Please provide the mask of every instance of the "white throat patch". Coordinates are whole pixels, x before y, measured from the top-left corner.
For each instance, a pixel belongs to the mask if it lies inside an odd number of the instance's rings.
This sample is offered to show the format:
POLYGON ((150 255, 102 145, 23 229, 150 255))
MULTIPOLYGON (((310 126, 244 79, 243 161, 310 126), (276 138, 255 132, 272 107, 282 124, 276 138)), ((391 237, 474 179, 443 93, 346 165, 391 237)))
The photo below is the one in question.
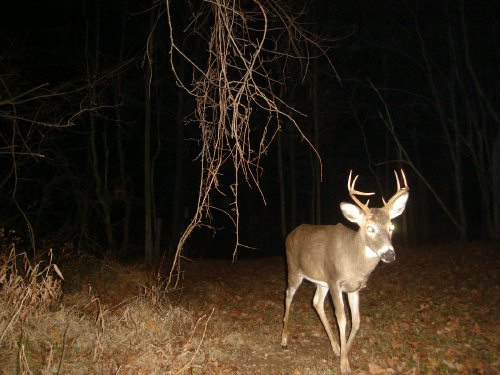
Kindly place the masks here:
POLYGON ((364 251, 364 255, 368 258, 373 258, 378 257, 377 253, 367 246, 365 246, 364 251))

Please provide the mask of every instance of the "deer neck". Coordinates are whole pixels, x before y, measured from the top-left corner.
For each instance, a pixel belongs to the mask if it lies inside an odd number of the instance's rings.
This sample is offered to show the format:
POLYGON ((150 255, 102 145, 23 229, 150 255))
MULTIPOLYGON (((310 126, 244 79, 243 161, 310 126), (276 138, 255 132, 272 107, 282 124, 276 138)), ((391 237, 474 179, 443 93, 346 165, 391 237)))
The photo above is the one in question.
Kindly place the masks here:
POLYGON ((372 271, 380 261, 380 257, 371 249, 367 246, 366 241, 359 229, 358 231, 354 231, 353 238, 354 248, 351 253, 353 263, 356 264, 359 269, 362 273, 368 273, 372 271))

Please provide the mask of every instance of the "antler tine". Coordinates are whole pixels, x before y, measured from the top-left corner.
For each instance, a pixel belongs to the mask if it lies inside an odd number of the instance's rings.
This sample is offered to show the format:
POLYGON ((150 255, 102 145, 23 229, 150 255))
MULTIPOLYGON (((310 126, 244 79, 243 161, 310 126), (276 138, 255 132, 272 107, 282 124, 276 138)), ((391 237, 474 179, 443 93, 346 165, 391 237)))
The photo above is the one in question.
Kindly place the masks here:
POLYGON ((394 172, 397 184, 397 191, 401 190, 400 185, 400 183, 398 175, 396 171, 394 169, 393 173, 394 172))
POLYGON ((386 204, 384 200, 384 205, 387 206, 388 204, 392 204, 392 203, 397 197, 406 192, 410 190, 409 189, 407 182, 406 176, 403 170, 403 169, 400 170, 404 185, 402 187, 398 176, 398 174, 395 170, 394 173, 396 178, 397 188, 397 192, 391 197, 387 203, 386 204))
POLYGON ((356 195, 360 195, 367 196, 375 194, 374 192, 363 192, 355 190, 355 184, 359 176, 360 175, 355 176, 354 180, 352 180, 352 169, 349 174, 348 183, 348 190, 351 197, 356 204, 365 211, 369 210, 368 206, 369 202, 369 199, 364 205, 356 196, 356 195))
POLYGON ((397 189, 398 191, 403 190, 408 190, 407 180, 404 172, 403 169, 400 170, 403 180, 404 185, 401 189, 400 183, 397 172, 395 170, 394 173, 396 178, 397 184, 397 189))
POLYGON ((401 171, 401 176, 402 174, 404 184, 404 188, 408 188, 406 177, 403 169, 399 170, 401 171))

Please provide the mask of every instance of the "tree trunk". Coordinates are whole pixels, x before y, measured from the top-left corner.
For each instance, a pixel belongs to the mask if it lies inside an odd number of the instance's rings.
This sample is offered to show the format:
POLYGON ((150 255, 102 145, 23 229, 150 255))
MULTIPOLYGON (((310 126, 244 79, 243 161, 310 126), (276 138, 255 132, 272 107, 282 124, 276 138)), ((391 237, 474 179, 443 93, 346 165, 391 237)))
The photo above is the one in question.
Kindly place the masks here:
POLYGON ((152 183, 151 160, 151 103, 150 84, 152 76, 152 41, 148 38, 147 49, 147 61, 145 83, 145 113, 144 136, 144 203, 145 225, 144 244, 145 258, 146 264, 151 264, 153 259, 153 254, 154 250, 153 245, 153 213, 152 190, 151 181, 152 183))
MULTIPOLYGON (((118 199, 119 198, 123 205, 122 231, 121 248, 122 255, 127 253, 129 244, 130 228, 131 207, 130 196, 125 169, 125 156, 123 148, 123 141, 120 127, 116 127, 116 133, 118 150, 119 162, 120 175, 119 179, 120 183, 119 188, 120 190, 118 199)), ((121 123, 121 111, 117 105, 117 120, 121 123)))
MULTIPOLYGON (((123 207, 121 240, 120 251, 121 255, 125 255, 127 253, 129 245, 131 209, 130 194, 126 172, 125 164, 126 162, 124 148, 123 150, 122 119, 122 109, 121 96, 123 88, 122 85, 122 74, 117 74, 116 81, 114 87, 114 99, 116 123, 120 125, 115 127, 119 168, 118 184, 115 188, 115 197, 123 207)), ((126 25, 125 21, 126 17, 122 15, 121 35, 119 55, 119 62, 123 61, 124 57, 126 30, 126 25)))
MULTIPOLYGON (((160 157, 162 146, 162 140, 160 136, 161 118, 160 111, 156 110, 156 128, 156 149, 151 161, 151 175, 150 179, 151 199, 152 223, 154 243, 153 248, 153 258, 157 259, 160 257, 161 231, 162 219, 157 216, 156 202, 155 181, 156 162, 160 157)), ((155 84, 155 95, 154 99, 156 108, 161 108, 161 101, 159 91, 159 85, 155 84)), ((155 67, 155 76, 158 76, 158 63, 155 67)), ((151 27, 153 27, 153 17, 151 20, 151 27)))
POLYGON ((492 196, 493 214, 493 221, 494 225, 493 230, 493 237, 498 240, 500 240, 500 130, 497 129, 497 132, 492 151, 492 162, 491 173, 493 192, 492 196))
MULTIPOLYGON (((313 159, 314 171, 314 201, 313 205, 314 209, 314 224, 322 224, 321 199, 321 178, 322 180, 320 161, 316 157, 313 159)), ((319 130, 320 126, 319 121, 318 96, 318 77, 317 60, 314 60, 313 85, 312 89, 313 103, 313 109, 314 139, 314 147, 320 155, 320 147, 319 130)))
MULTIPOLYGON (((423 60, 426 72, 426 76, 434 103, 434 107, 438 115, 444 138, 447 144, 452 165, 452 176, 455 195, 455 204, 457 211, 458 220, 457 221, 460 240, 465 240, 467 237, 467 218, 465 214, 464 198, 462 185, 463 179, 463 175, 461 159, 462 155, 460 136, 460 130, 456 121, 456 111, 447 111, 445 98, 437 88, 440 84, 434 76, 434 68, 427 52, 426 45, 417 23, 416 29, 419 40, 423 60), (455 120, 450 126, 449 121, 450 116, 455 116, 455 120)), ((450 98, 453 105, 455 99, 452 86, 453 78, 453 74, 442 84, 449 84, 448 90, 451 93, 450 98)), ((450 50, 450 58, 453 63, 454 57, 450 50)), ((448 38, 453 38, 450 34, 448 38)))
POLYGON ((296 163, 294 130, 295 129, 291 128, 289 139, 289 149, 290 171, 290 218, 289 222, 290 224, 290 228, 296 227, 298 223, 297 216, 297 193, 296 170, 296 163))
MULTIPOLYGON (((106 159, 109 152, 105 132, 105 128, 103 132, 103 150, 105 157, 104 172, 104 184, 99 167, 99 159, 96 140, 97 136, 96 131, 96 116, 92 111, 89 117, 91 130, 90 137, 90 156, 93 176, 95 181, 95 191, 97 199, 101 207, 103 215, 108 247, 108 251, 113 251, 114 247, 114 242, 111 218, 109 199, 106 183, 106 177, 108 173, 108 166, 106 159)), ((97 107, 97 96, 95 88, 94 79, 97 75, 99 71, 100 47, 100 6, 96 6, 96 28, 95 35, 96 53, 92 62, 88 50, 88 29, 86 40, 86 54, 87 62, 86 67, 87 79, 89 86, 89 96, 90 102, 93 107, 97 107)))
POLYGON ((281 234, 283 239, 285 238, 287 233, 286 220, 286 207, 285 186, 283 166, 282 133, 281 129, 277 134, 278 158, 279 181, 280 195, 280 210, 281 234))
POLYGON ((173 250, 180 236, 182 221, 182 215, 181 211, 183 199, 183 169, 184 151, 183 147, 184 143, 184 126, 183 122, 184 110, 184 91, 180 90, 179 89, 178 94, 177 110, 175 128, 175 165, 174 186, 172 200, 172 211, 170 235, 170 242, 169 247, 173 250))

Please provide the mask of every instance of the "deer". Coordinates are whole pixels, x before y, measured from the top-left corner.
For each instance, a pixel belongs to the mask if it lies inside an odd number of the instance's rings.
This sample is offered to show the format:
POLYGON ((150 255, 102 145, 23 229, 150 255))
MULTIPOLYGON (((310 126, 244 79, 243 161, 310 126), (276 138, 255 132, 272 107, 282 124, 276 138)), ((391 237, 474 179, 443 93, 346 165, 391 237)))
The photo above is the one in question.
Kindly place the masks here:
POLYGON ((391 221, 403 213, 409 196, 409 189, 404 171, 400 170, 404 185, 400 186, 399 174, 395 171, 397 191, 387 202, 382 198, 384 205, 380 208, 368 208, 369 200, 364 204, 356 197, 376 194, 372 192, 365 192, 354 190, 358 175, 352 180, 352 169, 349 174, 347 186, 350 197, 356 204, 342 202, 339 206, 346 219, 360 227, 356 231, 340 223, 335 225, 318 225, 302 224, 295 228, 286 238, 287 278, 287 288, 285 294, 285 309, 281 344, 283 348, 287 348, 289 335, 288 324, 290 308, 294 295, 304 279, 316 284, 316 291, 313 300, 313 305, 324 327, 335 355, 340 357, 340 367, 343 374, 351 372, 348 355, 360 326, 359 293, 366 285, 368 278, 379 262, 390 263, 395 261, 396 255, 392 242, 394 226, 391 221), (339 344, 335 339, 324 310, 324 301, 329 291, 332 299, 339 331, 339 344), (346 331, 346 317, 344 306, 343 292, 347 294, 347 299, 351 313, 351 328, 349 336, 346 331))

